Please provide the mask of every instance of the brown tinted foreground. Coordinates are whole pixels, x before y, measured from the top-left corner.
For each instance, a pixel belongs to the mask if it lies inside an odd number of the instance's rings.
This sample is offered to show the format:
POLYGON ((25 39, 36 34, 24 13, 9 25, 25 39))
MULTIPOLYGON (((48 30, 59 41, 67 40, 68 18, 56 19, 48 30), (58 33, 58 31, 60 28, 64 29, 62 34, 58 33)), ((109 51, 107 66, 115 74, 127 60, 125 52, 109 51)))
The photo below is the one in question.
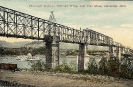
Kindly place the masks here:
POLYGON ((4 70, 0 70, 0 80, 8 81, 12 82, 16 82, 18 83, 30 85, 43 87, 48 86, 57 86, 55 87, 62 86, 66 86, 68 87, 73 86, 77 87, 75 86, 83 87, 81 86, 92 87, 133 87, 133 80, 118 79, 111 77, 96 75, 98 76, 90 75, 73 74, 63 73, 46 72, 33 71, 35 72, 31 71, 27 71, 23 70, 24 71, 19 71, 13 72, 4 70))

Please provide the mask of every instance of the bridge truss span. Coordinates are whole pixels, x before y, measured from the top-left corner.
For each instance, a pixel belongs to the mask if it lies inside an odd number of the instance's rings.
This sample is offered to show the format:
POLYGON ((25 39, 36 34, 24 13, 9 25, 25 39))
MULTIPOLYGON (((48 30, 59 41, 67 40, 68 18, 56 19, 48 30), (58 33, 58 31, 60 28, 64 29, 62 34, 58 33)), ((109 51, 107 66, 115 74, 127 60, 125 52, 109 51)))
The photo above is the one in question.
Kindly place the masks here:
POLYGON ((113 39, 110 37, 95 31, 90 29, 85 29, 84 32, 85 35, 84 35, 86 38, 86 43, 90 44, 91 45, 105 46, 108 46, 113 45, 113 39))
POLYGON ((79 44, 82 43, 90 45, 107 46, 119 46, 119 43, 114 42, 112 38, 110 37, 95 31, 87 28, 82 30, 82 31, 80 30, 65 26, 57 23, 51 22, 47 20, 40 18, 27 14, 17 11, 1 6, 0 7, 0 36, 11 37, 19 38, 30 39, 44 40, 45 42, 45 37, 48 36, 58 36, 59 38, 59 42, 75 43, 79 44))
POLYGON ((3 36, 10 37, 23 38, 27 39, 25 38, 33 39, 44 40, 45 35, 49 35, 51 36, 55 35, 60 37, 60 42, 77 43, 84 43, 83 38, 84 38, 83 36, 83 32, 79 30, 74 29, 63 25, 48 21, 49 20, 45 20, 37 17, 31 16, 31 15, 20 12, 7 8, 0 6, 0 35, 3 36))

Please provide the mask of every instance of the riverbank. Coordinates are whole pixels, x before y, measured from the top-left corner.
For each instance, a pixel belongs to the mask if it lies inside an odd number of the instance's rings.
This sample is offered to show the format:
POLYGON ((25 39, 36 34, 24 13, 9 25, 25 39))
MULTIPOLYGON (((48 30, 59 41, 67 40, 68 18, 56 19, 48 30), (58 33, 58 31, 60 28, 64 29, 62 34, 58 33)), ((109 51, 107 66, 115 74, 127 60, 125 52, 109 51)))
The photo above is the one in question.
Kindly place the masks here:
POLYGON ((62 73, 48 72, 44 71, 46 72, 34 71, 27 71, 25 70, 13 72, 4 70, 0 70, 0 80, 7 81, 15 83, 25 84, 27 85, 31 85, 36 87, 53 86, 70 86, 68 87, 73 86, 78 86, 83 87, 81 86, 94 87, 133 87, 133 80, 118 79, 116 78, 104 76, 99 75, 93 76, 95 75, 88 75, 76 74, 62 73))

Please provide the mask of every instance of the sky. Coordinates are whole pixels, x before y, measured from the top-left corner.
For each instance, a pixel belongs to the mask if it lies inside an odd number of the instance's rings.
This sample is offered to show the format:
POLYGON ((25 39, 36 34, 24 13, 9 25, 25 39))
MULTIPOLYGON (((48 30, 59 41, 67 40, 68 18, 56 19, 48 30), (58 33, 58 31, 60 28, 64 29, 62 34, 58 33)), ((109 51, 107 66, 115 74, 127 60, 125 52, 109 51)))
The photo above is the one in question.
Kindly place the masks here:
MULTIPOLYGON (((113 38, 114 40, 115 41, 121 43, 125 46, 129 46, 129 47, 133 48, 133 4, 131 1, 88 1, 80 0, 82 1, 74 0, 63 0, 65 1, 57 0, 53 0, 55 1, 49 0, 0 0, 0 6, 6 7, 12 9, 25 13, 38 17, 48 20, 50 15, 50 11, 54 11, 54 15, 56 19, 57 23, 71 27, 77 29, 87 29, 85 28, 91 29, 104 34, 113 38)), ((28 39, 18 39, 12 38, 0 37, 0 40, 4 40, 8 42, 28 41, 32 41, 28 39)))

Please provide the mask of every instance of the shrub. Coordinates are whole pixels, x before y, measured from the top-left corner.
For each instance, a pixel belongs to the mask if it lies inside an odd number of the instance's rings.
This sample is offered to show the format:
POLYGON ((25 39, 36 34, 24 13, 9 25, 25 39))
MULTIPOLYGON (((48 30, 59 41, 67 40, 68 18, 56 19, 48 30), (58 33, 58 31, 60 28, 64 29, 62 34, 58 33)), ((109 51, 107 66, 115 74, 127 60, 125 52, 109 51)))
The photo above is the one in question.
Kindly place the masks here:
POLYGON ((46 66, 47 65, 43 62, 39 61, 38 62, 31 65, 31 70, 36 70, 43 71, 47 69, 46 66))
POLYGON ((91 59, 93 60, 89 62, 88 67, 88 71, 87 69, 88 73, 93 74, 98 74, 98 66, 95 59, 91 59))
POLYGON ((104 57, 103 56, 99 63, 99 73, 104 75, 108 73, 108 66, 107 59, 104 57))
POLYGON ((119 58, 113 57, 109 59, 111 60, 108 61, 108 75, 114 76, 115 77, 119 77, 120 75, 120 63, 118 59, 119 58))
POLYGON ((122 78, 126 78, 130 79, 133 78, 133 68, 132 70, 130 60, 128 60, 125 58, 122 59, 120 70, 121 68, 121 76, 122 78))
POLYGON ((72 72, 76 72, 76 62, 72 61, 69 63, 69 67, 70 67, 72 72))
POLYGON ((61 65, 55 67, 54 70, 54 71, 67 72, 71 72, 72 70, 64 60, 61 65))

